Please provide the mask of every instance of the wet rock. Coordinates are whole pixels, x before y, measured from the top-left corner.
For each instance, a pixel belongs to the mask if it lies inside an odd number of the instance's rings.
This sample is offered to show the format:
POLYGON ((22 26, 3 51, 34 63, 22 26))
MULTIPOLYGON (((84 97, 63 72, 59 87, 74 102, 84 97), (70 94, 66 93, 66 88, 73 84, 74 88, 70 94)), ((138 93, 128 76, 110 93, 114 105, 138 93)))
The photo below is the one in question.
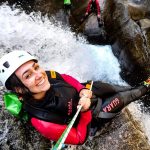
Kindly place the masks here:
POLYGON ((103 43, 101 44, 104 44, 106 40, 106 33, 104 29, 104 28, 103 24, 100 28, 98 25, 97 16, 94 14, 92 14, 88 20, 84 22, 84 27, 82 28, 82 32, 87 38, 87 39, 90 43, 97 44, 97 43, 99 44, 103 43))
POLYGON ((51 142, 48 140, 47 140, 34 130, 29 124, 25 124, 20 121, 17 120, 17 119, 10 115, 8 113, 6 110, 5 111, 3 106, 1 109, 0 107, 0 149, 3 150, 16 150, 20 149, 29 150, 44 150, 47 148, 51 148, 51 142))
POLYGON ((150 144, 149 146, 147 138, 142 130, 140 125, 132 116, 129 110, 126 108, 119 116, 113 119, 111 123, 106 124, 105 127, 98 132, 95 137, 90 140, 90 139, 82 146, 78 146, 77 149, 80 150, 91 150, 89 149, 96 150, 142 150, 149 150, 150 148, 150 144))
POLYGON ((128 10, 132 19, 136 21, 137 20, 139 20, 145 18, 146 14, 146 12, 147 12, 145 8, 135 4, 133 4, 132 3, 128 5, 128 10))
POLYGON ((104 13, 103 11, 104 16, 105 28, 111 42, 114 53, 117 57, 121 65, 122 69, 122 77, 126 76, 125 79, 131 84, 137 84, 135 83, 140 82, 145 79, 146 79, 150 72, 149 65, 150 67, 150 60, 149 58, 150 54, 149 31, 149 27, 148 23, 144 23, 144 19, 148 19, 149 9, 147 6, 149 2, 147 1, 142 1, 141 0, 139 4, 136 3, 136 5, 133 1, 123 0, 107 0, 105 4, 104 13), (131 80, 129 79, 134 79, 135 80, 131 80))
POLYGON ((150 28, 150 19, 141 19, 139 22, 139 24, 142 30, 145 31, 143 30, 148 31, 150 28))

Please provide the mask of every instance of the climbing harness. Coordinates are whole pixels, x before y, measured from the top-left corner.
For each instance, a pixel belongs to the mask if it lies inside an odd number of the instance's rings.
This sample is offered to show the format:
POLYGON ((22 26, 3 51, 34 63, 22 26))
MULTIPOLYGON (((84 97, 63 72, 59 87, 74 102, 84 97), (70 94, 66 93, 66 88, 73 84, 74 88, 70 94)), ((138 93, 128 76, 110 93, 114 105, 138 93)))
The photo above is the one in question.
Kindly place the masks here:
MULTIPOLYGON (((74 123, 78 115, 82 108, 82 105, 80 105, 76 113, 71 121, 65 130, 62 134, 61 137, 60 137, 52 150, 60 150, 62 148, 63 144, 65 141, 74 123)), ((92 80, 91 84, 86 84, 88 85, 85 87, 88 87, 90 91, 92 90, 93 82, 92 80), (90 85, 90 87, 88 86, 90 85)))

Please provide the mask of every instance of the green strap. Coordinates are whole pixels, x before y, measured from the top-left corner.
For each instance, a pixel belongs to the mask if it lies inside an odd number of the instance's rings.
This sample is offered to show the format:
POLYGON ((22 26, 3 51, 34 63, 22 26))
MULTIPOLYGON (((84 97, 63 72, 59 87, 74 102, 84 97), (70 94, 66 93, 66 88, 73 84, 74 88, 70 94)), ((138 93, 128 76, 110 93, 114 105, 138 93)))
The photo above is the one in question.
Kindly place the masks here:
POLYGON ((64 4, 70 5, 71 4, 71 0, 64 0, 64 4))

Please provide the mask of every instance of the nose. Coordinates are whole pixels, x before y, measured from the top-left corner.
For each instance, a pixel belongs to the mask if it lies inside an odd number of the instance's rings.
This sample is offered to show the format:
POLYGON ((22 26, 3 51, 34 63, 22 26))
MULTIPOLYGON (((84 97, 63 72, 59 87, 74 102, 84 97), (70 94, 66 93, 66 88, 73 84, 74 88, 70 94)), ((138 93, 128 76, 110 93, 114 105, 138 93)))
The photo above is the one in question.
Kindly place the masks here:
POLYGON ((38 71, 34 71, 35 75, 35 79, 37 80, 41 78, 42 77, 42 73, 38 71))

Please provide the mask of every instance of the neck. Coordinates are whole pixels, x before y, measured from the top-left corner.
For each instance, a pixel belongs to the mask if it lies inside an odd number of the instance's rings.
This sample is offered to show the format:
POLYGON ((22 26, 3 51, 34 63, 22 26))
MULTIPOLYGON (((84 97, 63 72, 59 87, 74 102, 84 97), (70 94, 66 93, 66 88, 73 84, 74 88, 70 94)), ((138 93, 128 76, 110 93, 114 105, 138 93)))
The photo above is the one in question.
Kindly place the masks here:
POLYGON ((33 95, 34 99, 38 101, 43 100, 44 96, 45 98, 46 92, 40 92, 42 93, 35 94, 33 95))

